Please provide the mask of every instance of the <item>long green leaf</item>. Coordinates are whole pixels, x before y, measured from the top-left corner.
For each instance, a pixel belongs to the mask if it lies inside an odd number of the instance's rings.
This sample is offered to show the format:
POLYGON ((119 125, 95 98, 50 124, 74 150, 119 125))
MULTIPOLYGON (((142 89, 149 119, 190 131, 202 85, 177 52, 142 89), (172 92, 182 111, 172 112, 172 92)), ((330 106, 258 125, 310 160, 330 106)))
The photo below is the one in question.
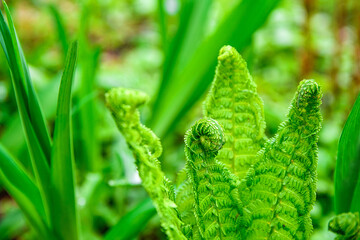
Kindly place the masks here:
MULTIPOLYGON (((7 53, 9 56, 9 65, 13 74, 15 79, 21 84, 23 97, 26 99, 25 104, 29 117, 37 138, 41 145, 44 153, 48 161, 50 160, 51 144, 49 133, 47 129, 44 116, 34 89, 32 85, 30 76, 27 64, 20 44, 18 39, 11 15, 9 9, 4 1, 3 2, 9 25, 8 28, 4 22, 3 38, 4 38, 7 48, 7 53), (11 39, 12 45, 9 44, 11 39)), ((3 21, 3 16, 1 16, 1 17, 3 21)))
POLYGON ((24 168, 4 149, 0 143, 0 179, 3 184, 5 188, 18 204, 36 231, 45 239, 49 239, 52 235, 50 230, 46 223, 46 219, 45 212, 41 197, 39 190, 31 178, 26 172, 24 168))
POLYGON ((15 93, 18 109, 26 139, 27 145, 30 153, 32 165, 41 195, 47 217, 47 221, 50 225, 49 211, 51 202, 51 196, 50 171, 47 156, 50 142, 38 102, 37 101, 36 96, 31 84, 25 60, 19 43, 16 34, 12 19, 8 8, 5 2, 3 2, 7 16, 9 27, 6 24, 2 13, 0 13, 0 28, 3 41, 4 52, 7 52, 9 69, 12 77, 12 83, 15 93))
POLYGON ((335 210, 336 214, 347 212, 351 210, 360 211, 360 182, 359 183, 360 175, 360 104, 360 94, 359 94, 346 122, 339 141, 337 159, 335 173, 335 210), (359 185, 357 188, 356 185, 359 185))
POLYGON ((79 108, 74 114, 74 133, 73 131, 74 137, 75 157, 81 173, 88 172, 96 172, 98 169, 98 160, 100 156, 99 152, 100 152, 97 140, 97 133, 96 129, 97 123, 96 100, 97 99, 91 96, 96 96, 96 75, 98 67, 100 52, 99 48, 94 49, 89 42, 87 37, 90 29, 89 20, 93 15, 94 9, 96 6, 96 1, 84 1, 81 8, 80 27, 78 35, 79 43, 78 65, 80 70, 80 82, 78 91, 74 94, 74 102, 79 108))
POLYGON ((52 15, 56 28, 59 41, 61 44, 62 50, 65 57, 68 49, 68 37, 66 31, 66 29, 64 25, 63 20, 59 11, 56 5, 52 4, 50 6, 49 4, 49 9, 52 15))
POLYGON ((66 60, 66 64, 61 81, 59 92, 57 108, 57 114, 55 124, 53 143, 51 162, 52 165, 51 172, 54 189, 53 194, 54 201, 59 209, 54 209, 52 216, 52 220, 54 224, 54 229, 57 235, 61 237, 61 239, 70 239, 74 240, 78 239, 78 225, 76 205, 75 194, 75 183, 74 178, 75 166, 73 156, 70 114, 71 102, 71 92, 77 56, 77 42, 75 42, 70 46, 66 60))
POLYGON ((135 208, 122 217, 118 223, 108 230, 103 240, 124 240, 131 239, 137 236, 141 230, 145 227, 147 222, 157 213, 149 197, 136 206, 135 208))
MULTIPOLYGON (((173 79, 174 70, 182 66, 186 63, 199 45, 204 36, 205 27, 208 21, 208 14, 213 1, 211 0, 186 0, 181 3, 183 5, 181 10, 178 30, 168 49, 165 47, 166 53, 163 69, 162 81, 160 85, 158 95, 163 95, 169 85, 173 79)), ((156 109, 160 103, 158 98, 154 105, 154 109, 156 109)), ((161 5, 160 0, 159 5, 161 5)))
POLYGON ((219 26, 213 35, 203 41, 187 63, 185 67, 180 69, 176 69, 172 82, 168 84, 162 94, 159 95, 157 100, 158 104, 153 110, 153 117, 150 123, 155 132, 160 136, 166 135, 170 129, 174 126, 179 117, 188 111, 193 105, 203 94, 211 82, 218 52, 223 45, 229 44, 237 48, 238 52, 242 50, 250 43, 252 35, 258 28, 262 26, 269 14, 274 8, 280 0, 244 0, 239 3, 219 26))

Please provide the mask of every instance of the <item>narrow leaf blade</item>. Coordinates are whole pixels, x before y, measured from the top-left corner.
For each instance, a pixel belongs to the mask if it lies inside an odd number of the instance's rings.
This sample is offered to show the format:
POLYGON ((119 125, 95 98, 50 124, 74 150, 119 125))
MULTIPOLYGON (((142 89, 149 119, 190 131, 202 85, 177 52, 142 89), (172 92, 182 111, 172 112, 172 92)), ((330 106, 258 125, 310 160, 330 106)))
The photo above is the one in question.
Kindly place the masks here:
POLYGON ((24 168, 14 159, 12 157, 0 143, 0 180, 5 188, 18 204, 28 219, 30 223, 39 234, 44 237, 50 237, 51 233, 46 223, 46 219, 45 212, 41 197, 39 190, 31 178, 26 172, 24 168))
POLYGON ((136 207, 121 218, 119 222, 110 229, 106 234, 104 240, 122 240, 131 239, 137 236, 140 231, 145 227, 147 222, 156 214, 156 210, 151 202, 150 198, 147 198, 136 206, 136 207))
POLYGON ((62 237, 62 239, 78 239, 78 226, 76 206, 75 195, 75 186, 74 175, 75 169, 73 156, 70 114, 71 100, 71 91, 77 57, 77 42, 74 42, 70 47, 68 53, 65 67, 61 81, 58 99, 57 112, 55 123, 54 136, 51 161, 52 165, 51 170, 53 185, 54 185, 53 198, 57 206, 60 210, 56 210, 53 212, 52 219, 56 233, 62 237))
MULTIPOLYGON (((359 94, 346 122, 339 141, 337 159, 335 171, 335 210, 336 214, 350 211, 351 202, 359 207, 359 204, 355 204, 356 200, 354 202, 353 197, 360 195, 359 193, 354 195, 355 189, 358 183, 360 167, 360 98, 360 94, 359 94)), ((359 197, 356 201, 360 202, 359 197)))

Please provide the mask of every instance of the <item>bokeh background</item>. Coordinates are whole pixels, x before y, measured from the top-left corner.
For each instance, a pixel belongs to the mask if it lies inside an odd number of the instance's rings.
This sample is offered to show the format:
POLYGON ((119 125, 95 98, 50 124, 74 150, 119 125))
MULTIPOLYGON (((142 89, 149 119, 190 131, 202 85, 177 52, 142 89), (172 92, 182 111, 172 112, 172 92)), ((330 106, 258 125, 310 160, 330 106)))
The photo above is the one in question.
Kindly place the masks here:
MULTIPOLYGON (((176 174, 185 164, 183 137, 186 130, 194 121, 202 116, 202 102, 214 75, 217 53, 222 45, 231 44, 242 54, 258 87, 258 91, 264 102, 268 137, 274 136, 280 122, 284 120, 291 99, 300 80, 312 78, 320 84, 324 92, 322 110, 324 120, 319 142, 318 184, 317 201, 312 213, 314 232, 312 239, 332 239, 333 235, 327 232, 327 222, 333 215, 333 201, 334 187, 333 178, 338 140, 347 117, 360 90, 360 1, 356 0, 192 0, 48 0, 7 0, 29 66, 33 81, 52 133, 56 107, 57 94, 65 55, 69 42, 75 39, 79 40, 79 59, 73 91, 73 104, 72 111, 77 183, 77 199, 80 211, 82 231, 86 239, 101 239, 112 231, 122 218, 131 211, 147 209, 139 218, 145 219, 142 227, 137 229, 134 239, 165 239, 165 235, 161 232, 158 219, 141 184, 134 164, 134 160, 104 104, 104 94, 109 88, 119 86, 143 90, 150 95, 152 100, 142 110, 142 119, 161 139, 165 150, 161 159, 163 169, 169 178, 176 181, 176 174)), ((31 172, 31 165, 18 113, 5 57, 1 50, 0 57, 0 142, 31 172)), ((0 239, 37 239, 15 203, 2 187, 0 182, 0 239)))

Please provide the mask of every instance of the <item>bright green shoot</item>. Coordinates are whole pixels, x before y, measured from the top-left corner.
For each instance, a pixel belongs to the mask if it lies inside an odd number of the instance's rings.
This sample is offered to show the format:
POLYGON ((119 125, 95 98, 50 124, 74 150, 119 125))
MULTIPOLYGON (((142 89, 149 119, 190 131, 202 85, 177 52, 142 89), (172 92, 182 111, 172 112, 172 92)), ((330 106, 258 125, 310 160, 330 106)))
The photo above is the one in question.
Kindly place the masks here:
POLYGON ((265 124, 262 101, 256 91, 256 86, 247 69, 245 62, 234 48, 225 45, 220 51, 215 78, 210 92, 204 104, 204 118, 196 122, 185 135, 185 152, 187 160, 185 169, 188 179, 180 186, 174 197, 173 189, 160 168, 160 164, 157 160, 161 153, 161 143, 152 131, 139 123, 139 113, 137 108, 146 102, 147 96, 138 91, 119 88, 110 90, 107 96, 107 103, 119 128, 133 152, 143 184, 156 206, 162 225, 170 239, 309 239, 313 229, 309 213, 315 203, 316 193, 317 143, 322 120, 320 109, 322 91, 314 80, 301 80, 290 106, 287 118, 279 127, 278 133, 268 141, 264 135, 265 124))

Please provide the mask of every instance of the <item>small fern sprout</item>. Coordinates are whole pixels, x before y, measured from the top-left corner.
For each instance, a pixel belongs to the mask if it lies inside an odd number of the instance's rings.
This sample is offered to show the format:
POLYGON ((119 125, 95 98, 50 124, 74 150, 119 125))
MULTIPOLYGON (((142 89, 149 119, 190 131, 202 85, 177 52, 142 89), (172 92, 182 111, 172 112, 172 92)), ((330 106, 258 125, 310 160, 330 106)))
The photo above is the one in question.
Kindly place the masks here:
POLYGON ((162 147, 159 138, 149 129, 144 126, 140 123, 140 115, 137 108, 146 102, 148 98, 147 95, 139 91, 120 88, 113 88, 106 95, 106 103, 111 112, 120 131, 125 138, 129 147, 133 152, 140 177, 142 180, 142 184, 150 196, 155 206, 160 217, 162 227, 164 228, 166 233, 171 240, 186 239, 182 231, 184 225, 179 216, 175 202, 175 196, 173 187, 162 171, 158 159, 162 152, 162 147))
POLYGON ((328 225, 328 229, 339 235, 335 238, 338 240, 355 240, 360 239, 360 221, 359 214, 358 212, 354 213, 348 212, 350 213, 343 213, 336 216, 332 219, 330 221, 328 225))
POLYGON ((231 174, 224 164, 215 159, 218 152, 224 143, 223 130, 216 120, 210 119, 201 119, 194 124, 186 134, 185 139, 185 151, 187 159, 187 171, 190 182, 193 188, 193 194, 195 202, 195 217, 198 230, 200 234, 200 239, 241 239, 240 225, 242 213, 240 201, 238 197, 237 183, 237 179, 235 175, 231 174))

